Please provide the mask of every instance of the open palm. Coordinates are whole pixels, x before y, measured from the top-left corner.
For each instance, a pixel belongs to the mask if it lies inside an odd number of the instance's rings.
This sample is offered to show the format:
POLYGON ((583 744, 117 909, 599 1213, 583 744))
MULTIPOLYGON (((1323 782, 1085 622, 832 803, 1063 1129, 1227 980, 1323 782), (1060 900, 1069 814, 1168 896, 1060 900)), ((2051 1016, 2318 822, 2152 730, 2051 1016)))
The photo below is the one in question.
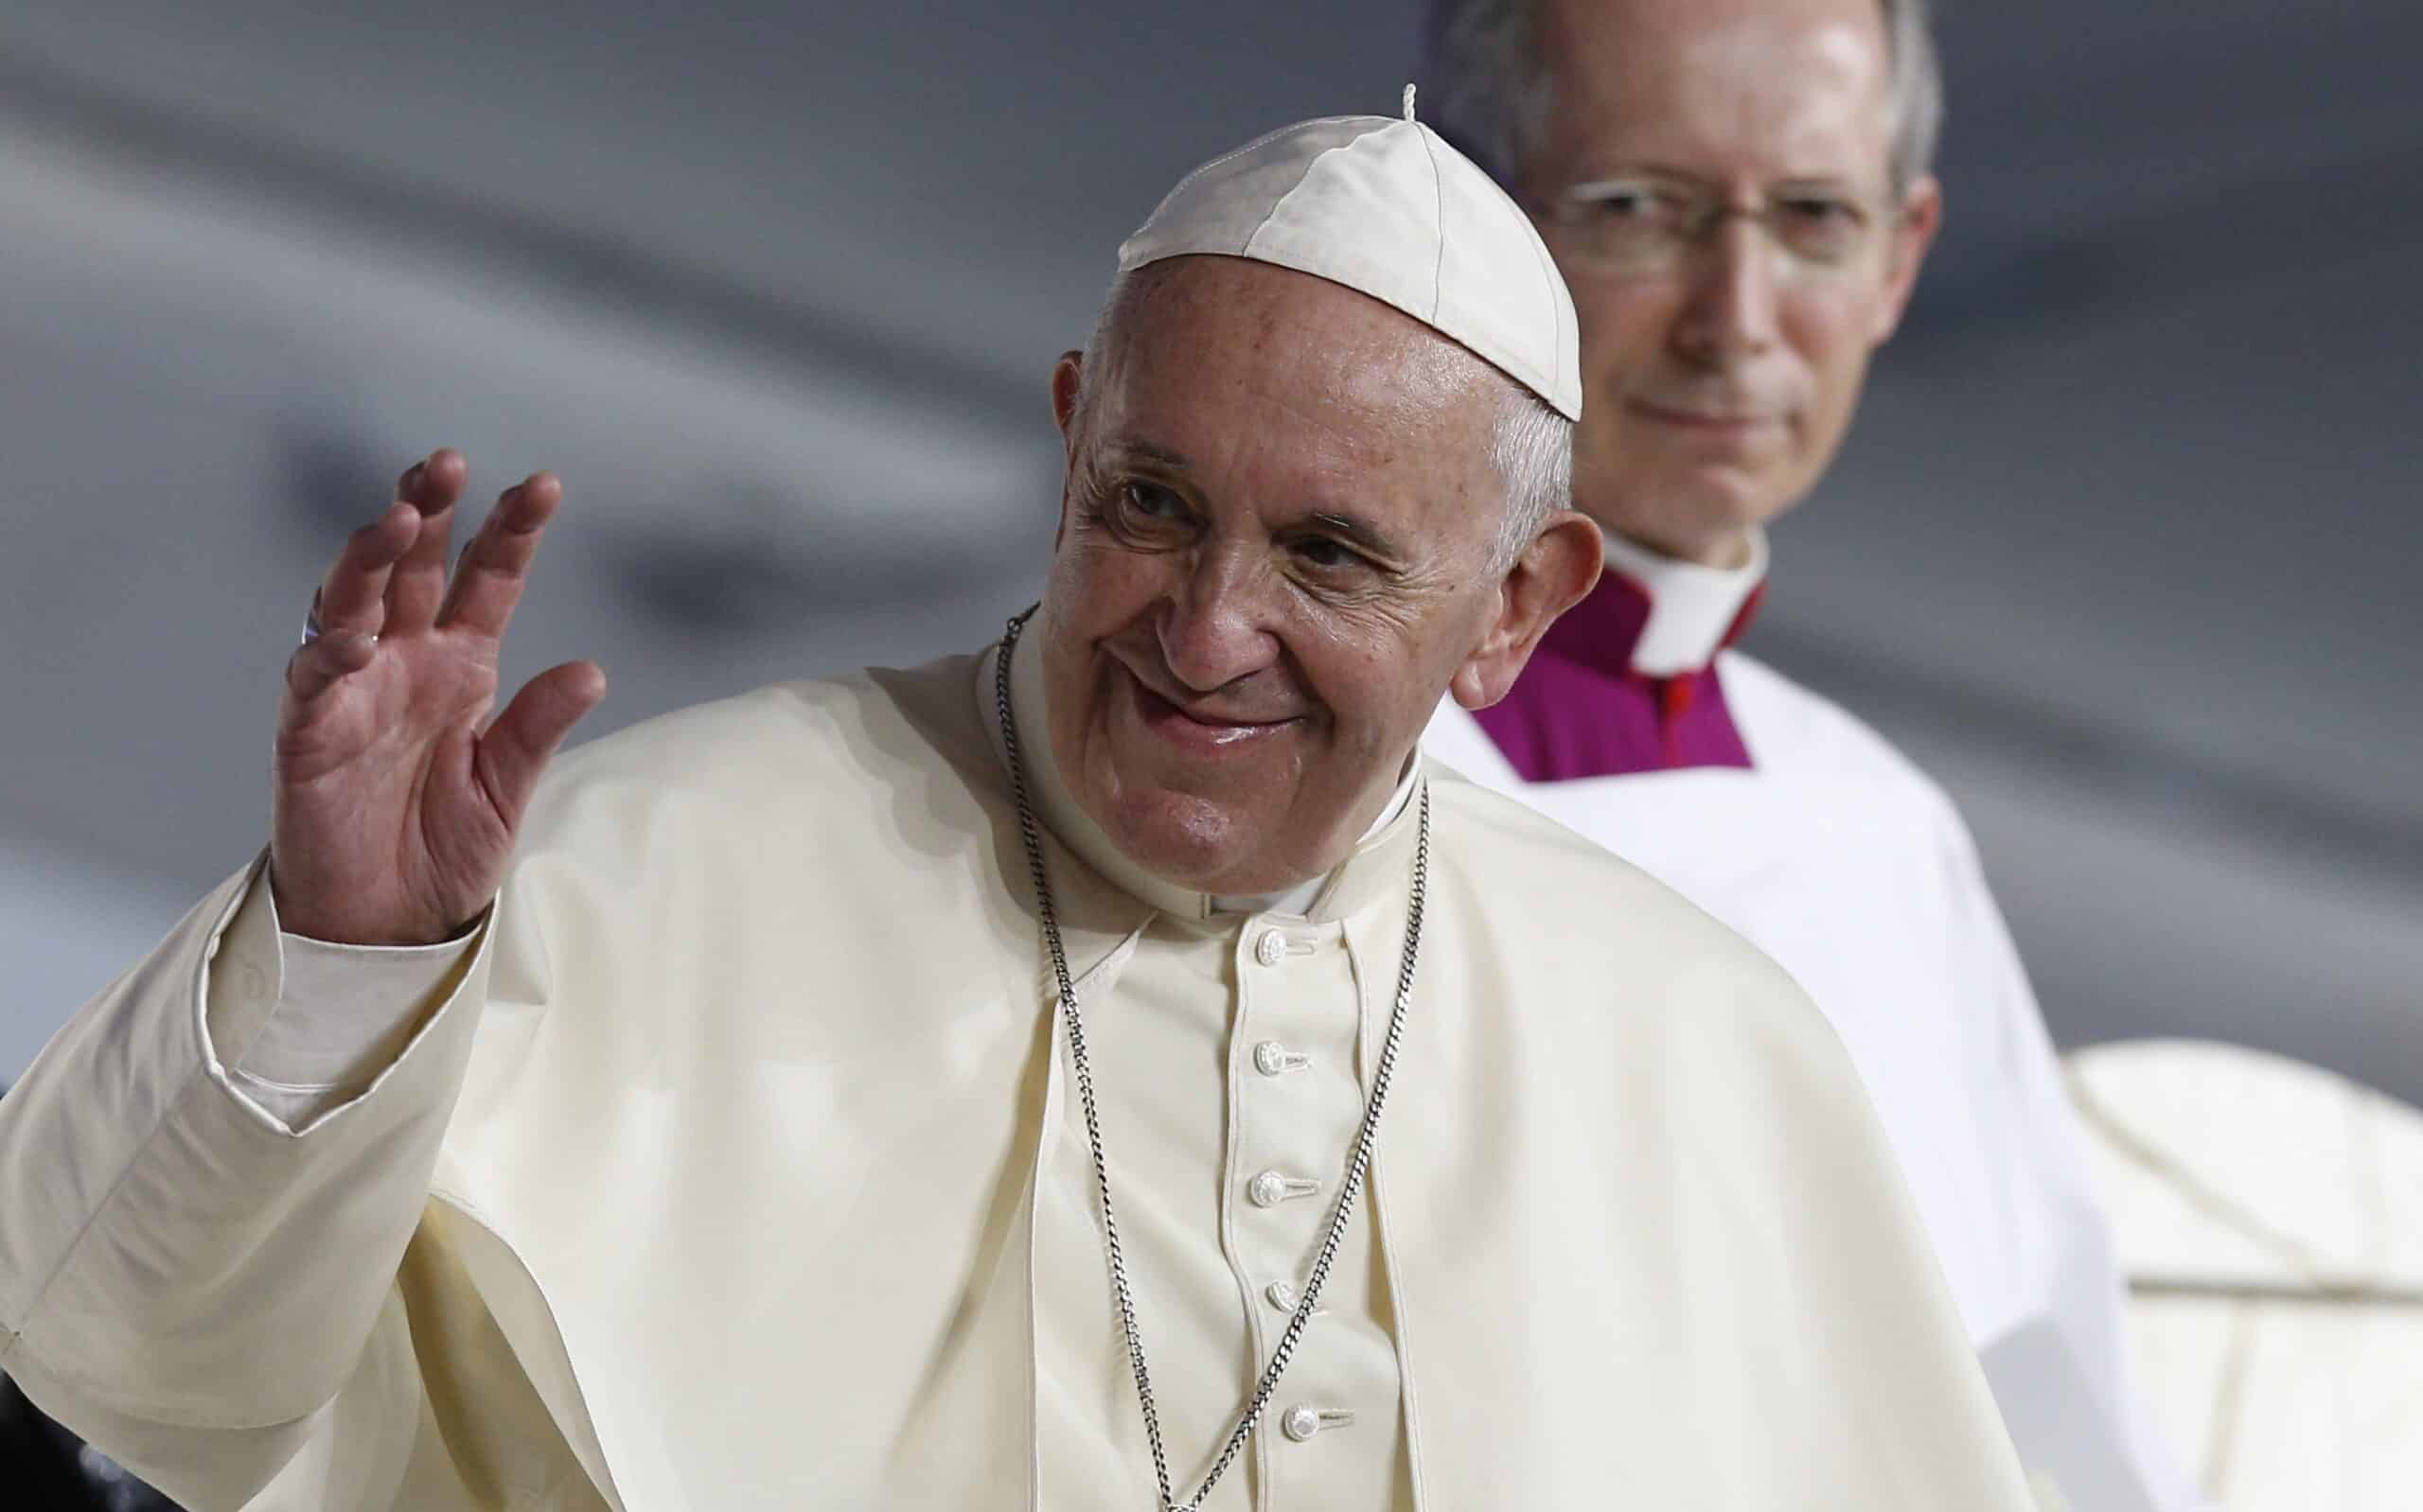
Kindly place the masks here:
POLYGON ((565 663, 534 677, 493 721, 502 642, 561 486, 541 473, 506 491, 463 553, 450 582, 446 562, 452 514, 467 473, 460 454, 442 449, 403 475, 397 503, 351 537, 318 590, 319 639, 298 649, 290 662, 274 744, 271 871, 282 928, 345 944, 408 944, 443 941, 486 908, 501 886, 522 813, 545 765, 574 724, 604 696, 604 675, 592 662, 565 663))

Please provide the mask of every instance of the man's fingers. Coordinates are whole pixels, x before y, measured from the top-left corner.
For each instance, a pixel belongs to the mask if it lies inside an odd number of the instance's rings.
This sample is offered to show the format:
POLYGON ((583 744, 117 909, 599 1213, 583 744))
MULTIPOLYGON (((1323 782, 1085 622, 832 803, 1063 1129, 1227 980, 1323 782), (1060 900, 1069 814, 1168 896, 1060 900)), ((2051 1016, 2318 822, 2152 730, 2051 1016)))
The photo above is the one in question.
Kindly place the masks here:
POLYGON ((386 616, 391 634, 421 629, 432 624, 445 595, 448 545, 453 511, 467 479, 467 466, 459 452, 443 448, 407 471, 398 483, 398 500, 416 512, 421 525, 410 551, 396 567, 386 591, 386 616))
POLYGON ((479 739, 474 759, 489 798, 508 825, 516 823, 548 762, 575 724, 601 701, 607 689, 604 672, 594 661, 578 661, 557 666, 530 680, 479 739))
POLYGON ((460 452, 451 448, 440 448, 408 470, 399 481, 398 498, 431 513, 453 506, 468 480, 468 465, 460 452))
POLYGON ((337 632, 375 635, 382 631, 385 617, 384 595, 395 566, 413 546, 421 524, 418 514, 399 502, 368 524, 355 530, 319 587, 317 615, 323 635, 337 632))
POLYGON ((353 632, 324 633, 320 640, 296 649, 287 667, 286 683, 291 703, 290 713, 299 714, 328 689, 347 676, 367 666, 376 655, 376 641, 372 635, 353 632))
POLYGON ((540 472, 506 491, 465 549, 439 617, 442 624, 459 624, 491 638, 503 637, 522 592, 546 524, 561 502, 561 483, 551 474, 540 472))

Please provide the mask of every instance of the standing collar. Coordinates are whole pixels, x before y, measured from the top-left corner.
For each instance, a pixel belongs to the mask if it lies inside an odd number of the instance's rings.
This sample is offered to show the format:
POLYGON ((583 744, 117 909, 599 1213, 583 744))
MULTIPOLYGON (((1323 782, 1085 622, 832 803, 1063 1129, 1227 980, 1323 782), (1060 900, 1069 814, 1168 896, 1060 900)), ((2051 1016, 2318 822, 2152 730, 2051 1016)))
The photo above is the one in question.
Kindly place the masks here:
MULTIPOLYGON (((1236 896, 1203 893, 1154 875, 1126 856, 1082 808, 1062 782, 1050 735, 1041 648, 1033 635, 1021 636, 1011 664, 1011 703, 1024 762, 1027 785, 1042 826, 1107 881, 1163 913, 1199 921, 1226 913, 1282 912, 1316 919, 1339 917, 1358 909, 1390 886, 1388 860, 1412 844, 1414 824, 1409 812, 1422 767, 1418 750, 1409 756, 1397 788, 1346 862, 1328 873, 1269 894, 1236 896)), ((998 643, 976 660, 979 714, 998 757, 1008 762, 994 699, 998 643)))
POLYGON ((1750 558, 1740 568, 1718 569, 1671 557, 1604 530, 1606 571, 1594 601, 1612 593, 1629 603, 1585 603, 1601 655, 1613 658, 1627 646, 1626 670, 1658 678, 1702 672, 1742 632, 1755 612, 1770 559, 1764 531, 1754 528, 1749 536, 1750 558))

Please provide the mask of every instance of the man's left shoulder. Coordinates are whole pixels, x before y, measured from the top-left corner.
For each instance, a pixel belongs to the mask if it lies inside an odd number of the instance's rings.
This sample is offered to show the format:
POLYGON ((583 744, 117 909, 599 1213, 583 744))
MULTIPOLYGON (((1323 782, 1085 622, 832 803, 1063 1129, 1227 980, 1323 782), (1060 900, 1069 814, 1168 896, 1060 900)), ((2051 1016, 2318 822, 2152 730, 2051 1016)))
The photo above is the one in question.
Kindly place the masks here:
POLYGON ((1723 653, 1718 667, 1738 721, 1745 727, 1759 765, 1782 774, 1817 782, 1878 806, 1890 806, 1932 826, 1966 834, 1955 804, 1939 782, 1866 721, 1834 700, 1794 680, 1768 664, 1735 649, 1723 653))

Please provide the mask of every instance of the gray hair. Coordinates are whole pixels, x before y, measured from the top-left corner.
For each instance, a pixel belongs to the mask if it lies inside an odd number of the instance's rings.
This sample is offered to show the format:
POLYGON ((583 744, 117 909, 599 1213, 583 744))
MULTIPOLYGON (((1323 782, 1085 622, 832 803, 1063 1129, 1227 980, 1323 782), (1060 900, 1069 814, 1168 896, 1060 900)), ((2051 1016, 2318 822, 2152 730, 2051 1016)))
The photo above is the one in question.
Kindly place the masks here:
MULTIPOLYGON (((1553 104, 1552 88, 1540 46, 1541 0, 1431 0, 1424 29, 1421 82, 1424 119, 1512 192, 1527 161, 1541 145, 1553 104)), ((1940 62, 1933 39, 1929 0, 1881 0, 1890 67, 1891 136, 1888 152, 1889 185, 1897 201, 1932 169, 1944 110, 1940 62)))
POLYGON ((1490 571, 1494 575, 1511 570, 1550 515, 1572 507, 1574 423, 1531 393, 1510 380, 1493 425, 1491 459, 1508 492, 1507 501, 1493 548, 1490 571))
MULTIPOLYGON (((1490 460, 1506 489, 1506 504, 1492 543, 1490 571, 1494 575, 1510 570, 1551 514, 1571 507, 1574 424, 1534 394, 1500 373, 1502 396, 1491 427, 1490 460)), ((1084 409, 1107 360, 1108 341, 1131 274, 1122 273, 1113 278, 1083 352, 1079 373, 1078 408, 1084 409)))

